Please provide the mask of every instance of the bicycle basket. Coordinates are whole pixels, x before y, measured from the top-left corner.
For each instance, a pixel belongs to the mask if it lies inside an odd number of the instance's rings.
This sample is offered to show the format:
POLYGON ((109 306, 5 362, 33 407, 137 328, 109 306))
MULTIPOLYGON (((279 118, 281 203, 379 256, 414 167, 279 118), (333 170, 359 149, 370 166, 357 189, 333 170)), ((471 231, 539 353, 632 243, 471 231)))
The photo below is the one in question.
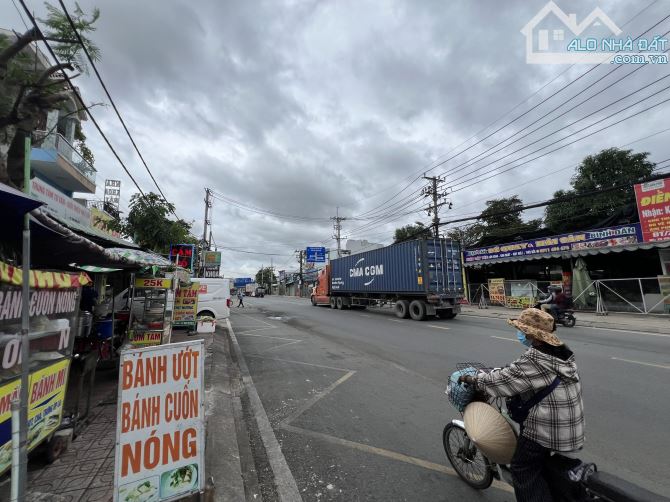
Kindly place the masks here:
POLYGON ((457 371, 453 372, 450 377, 446 393, 450 402, 458 411, 462 413, 467 405, 472 401, 475 396, 475 388, 471 385, 458 382, 459 377, 463 375, 468 375, 472 376, 476 375, 479 370, 485 368, 479 363, 460 363, 457 367, 457 371))

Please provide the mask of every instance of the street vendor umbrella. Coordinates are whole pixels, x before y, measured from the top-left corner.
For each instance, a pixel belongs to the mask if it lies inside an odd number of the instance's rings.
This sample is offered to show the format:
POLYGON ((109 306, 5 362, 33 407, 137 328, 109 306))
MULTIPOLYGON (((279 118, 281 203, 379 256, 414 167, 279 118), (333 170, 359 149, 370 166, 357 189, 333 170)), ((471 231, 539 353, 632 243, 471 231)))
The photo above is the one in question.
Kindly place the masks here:
POLYGON ((464 426, 469 437, 486 457, 493 462, 501 464, 509 464, 515 451, 517 440, 513 428, 496 408, 484 402, 471 402, 464 410, 464 426))
POLYGON ((573 270, 573 278, 572 293, 575 306, 583 308, 588 306, 589 300, 592 293, 595 294, 596 292, 593 282, 590 276, 585 262, 583 258, 579 257, 576 261, 573 270))

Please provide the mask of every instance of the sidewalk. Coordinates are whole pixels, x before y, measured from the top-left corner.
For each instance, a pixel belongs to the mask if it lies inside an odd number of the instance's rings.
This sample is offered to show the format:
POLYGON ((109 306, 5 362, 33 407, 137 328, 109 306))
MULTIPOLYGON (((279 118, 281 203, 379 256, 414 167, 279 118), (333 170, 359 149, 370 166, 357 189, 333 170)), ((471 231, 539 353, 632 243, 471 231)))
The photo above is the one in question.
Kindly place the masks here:
MULTIPOLYGON (((111 502, 113 489, 116 433, 118 372, 113 370, 97 370, 93 403, 88 424, 83 430, 69 445, 66 451, 52 464, 47 464, 38 458, 30 458, 27 501, 72 502, 111 502)), ((205 340, 206 432, 206 465, 207 487, 205 501, 244 500, 244 489, 239 467, 239 456, 231 403, 225 398, 231 394, 229 381, 221 376, 229 367, 224 348, 224 337, 221 328, 214 334, 187 336, 186 331, 174 331, 172 341, 177 342, 201 338, 205 340), (212 478, 216 482, 212 488, 212 478)), ((0 500, 9 500, 9 476, 5 476, 0 484, 0 500)))
MULTIPOLYGON (((576 326, 621 330, 640 331, 663 334, 670 334, 670 317, 661 315, 655 315, 611 313, 607 315, 598 315, 594 313, 586 312, 576 311, 574 316, 578 319, 576 326)), ((521 310, 516 309, 510 309, 498 306, 488 306, 488 308, 481 309, 476 306, 466 305, 462 305, 462 315, 505 319, 518 316, 521 310)))

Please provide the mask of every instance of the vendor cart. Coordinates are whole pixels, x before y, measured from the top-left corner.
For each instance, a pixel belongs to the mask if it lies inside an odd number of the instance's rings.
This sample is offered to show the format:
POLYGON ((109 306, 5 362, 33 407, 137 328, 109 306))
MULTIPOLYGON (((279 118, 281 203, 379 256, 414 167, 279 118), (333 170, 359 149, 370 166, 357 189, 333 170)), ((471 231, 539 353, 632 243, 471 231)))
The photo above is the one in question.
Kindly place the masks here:
MULTIPOLYGON (((37 271, 30 271, 30 306, 28 412, 28 450, 34 450, 38 445, 46 443, 47 460, 52 461, 60 454, 67 442, 67 436, 72 434, 76 417, 72 417, 66 406, 66 393, 68 389, 76 328, 79 324, 78 320, 80 288, 91 280, 85 273, 77 274, 37 271)), ((0 474, 10 468, 12 452, 11 431, 11 402, 19 396, 21 382, 21 314, 23 306, 21 282, 22 270, 0 261, 0 351, 2 364, 0 368, 0 474)))
POLYGON ((134 277, 131 294, 130 315, 127 342, 133 347, 143 347, 170 343, 172 324, 172 316, 174 301, 173 279, 162 277, 134 277))

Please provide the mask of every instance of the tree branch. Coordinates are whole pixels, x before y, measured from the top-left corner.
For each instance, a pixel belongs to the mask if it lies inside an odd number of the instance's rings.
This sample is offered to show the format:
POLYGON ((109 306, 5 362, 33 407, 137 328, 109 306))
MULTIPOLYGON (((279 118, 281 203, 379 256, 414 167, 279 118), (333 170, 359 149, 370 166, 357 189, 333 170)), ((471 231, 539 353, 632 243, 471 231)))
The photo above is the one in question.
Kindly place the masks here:
POLYGON ((3 77, 7 69, 9 61, 18 54, 18 53, 32 42, 40 39, 41 35, 37 28, 32 28, 21 35, 17 35, 17 39, 13 43, 0 53, 0 77, 3 77))
POLYGON ((60 70, 61 71, 65 69, 72 71, 74 70, 73 66, 68 63, 60 63, 55 65, 54 65, 44 71, 40 76, 37 81, 35 85, 38 86, 42 86, 47 79, 54 73, 60 70))

